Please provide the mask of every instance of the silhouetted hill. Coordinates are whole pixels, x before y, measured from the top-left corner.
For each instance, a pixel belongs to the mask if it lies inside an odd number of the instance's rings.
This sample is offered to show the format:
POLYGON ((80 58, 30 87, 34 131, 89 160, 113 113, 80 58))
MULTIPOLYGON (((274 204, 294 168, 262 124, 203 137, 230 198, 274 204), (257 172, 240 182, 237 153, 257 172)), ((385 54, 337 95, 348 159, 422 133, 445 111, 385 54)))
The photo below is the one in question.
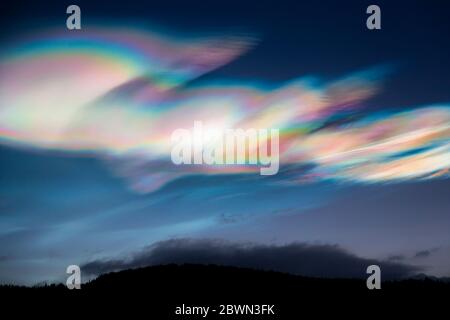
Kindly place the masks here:
POLYGON ((143 268, 105 274, 90 282, 83 285, 81 290, 69 290, 63 285, 30 288, 9 286, 0 287, 0 292, 9 298, 36 303, 44 314, 58 305, 69 308, 94 308, 98 313, 115 315, 124 314, 128 316, 138 313, 146 315, 146 319, 201 319, 201 316, 176 316, 175 311, 177 306, 208 306, 216 310, 215 314, 210 313, 206 319, 299 319, 307 312, 314 312, 314 316, 348 315, 352 313, 369 312, 373 315, 383 315, 386 306, 391 314, 411 314, 425 308, 430 301, 433 303, 431 312, 446 307, 439 302, 447 300, 450 295, 450 284, 428 278, 407 280, 395 282, 382 282, 382 290, 367 290, 365 280, 351 279, 326 279, 308 278, 279 273, 229 267, 190 265, 168 265, 143 268), (263 304, 275 305, 274 309, 276 316, 242 316, 218 315, 221 306, 227 304, 238 304, 242 305, 263 304))

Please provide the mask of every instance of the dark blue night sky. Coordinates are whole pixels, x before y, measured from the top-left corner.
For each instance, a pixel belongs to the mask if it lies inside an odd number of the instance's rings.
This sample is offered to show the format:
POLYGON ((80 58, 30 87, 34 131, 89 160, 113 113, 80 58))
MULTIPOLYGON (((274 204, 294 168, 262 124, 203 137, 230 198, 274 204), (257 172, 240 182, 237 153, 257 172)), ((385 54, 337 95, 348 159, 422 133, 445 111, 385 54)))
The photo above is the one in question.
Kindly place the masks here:
MULTIPOLYGON (((76 1, 82 12, 82 41, 66 39, 66 9, 73 2, 50 1, 1 3, 0 72, 0 283, 32 284, 42 281, 63 281, 67 265, 126 258, 149 248, 162 247, 172 238, 205 241, 221 240, 211 248, 250 244, 278 248, 290 244, 331 245, 361 260, 369 259, 411 267, 415 271, 438 276, 450 276, 450 180, 450 59, 450 4, 446 1, 222 1, 125 1, 76 1), (267 111, 268 121, 287 111, 269 105, 274 101, 289 109, 298 92, 307 107, 282 121, 282 140, 292 132, 303 134, 280 159, 280 173, 266 178, 246 171, 174 170, 159 144, 160 130, 150 138, 151 143, 134 144, 147 128, 175 128, 183 118, 207 113, 200 104, 214 101, 214 119, 250 119, 248 101, 267 111), (138 56, 127 33, 108 34, 114 28, 138 29, 140 41, 159 39, 170 51, 158 51, 149 63, 130 59, 138 56), (366 28, 366 6, 376 3, 382 11, 382 29, 371 31, 366 28), (135 71, 148 66, 164 66, 155 85, 135 71), (164 92, 156 97, 135 94, 145 85, 164 92), (71 56, 81 62, 66 75, 64 67, 71 56), (76 112, 66 124, 63 111, 72 107, 76 112), (89 60, 90 50, 98 50, 99 60, 89 60), (218 40, 204 43, 198 40, 207 36, 218 40), (230 96, 239 108, 227 105, 230 96)), ((158 46, 136 46, 141 55, 158 46)), ((181 261, 176 257, 168 257, 164 262, 181 261)), ((265 267, 259 258, 252 266, 265 267)))

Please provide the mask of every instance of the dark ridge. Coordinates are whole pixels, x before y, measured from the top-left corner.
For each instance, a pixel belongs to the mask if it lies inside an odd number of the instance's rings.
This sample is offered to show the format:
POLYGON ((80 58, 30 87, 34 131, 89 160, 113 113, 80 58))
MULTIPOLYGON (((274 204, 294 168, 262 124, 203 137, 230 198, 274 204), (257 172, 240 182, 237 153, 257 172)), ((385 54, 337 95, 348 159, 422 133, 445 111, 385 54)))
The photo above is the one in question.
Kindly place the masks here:
MULTIPOLYGON (((434 311, 447 305, 438 301, 450 297, 450 283, 425 277, 407 280, 382 282, 382 290, 368 290, 364 279, 328 279, 304 277, 281 273, 211 265, 166 265, 134 269, 105 274, 88 283, 82 284, 81 290, 68 290, 63 284, 35 287, 0 286, 0 293, 6 297, 39 304, 42 310, 52 310, 52 306, 77 306, 85 308, 93 308, 103 314, 146 314, 148 319, 202 319, 194 316, 184 317, 175 315, 175 308, 184 304, 196 306, 207 305, 218 309, 220 304, 274 304, 278 317, 267 316, 267 319, 297 319, 305 310, 312 311, 318 316, 325 316, 339 314, 348 315, 360 308, 366 308, 378 314, 373 308, 389 308, 402 314, 414 313, 428 301, 433 300, 434 311), (42 305, 49 309, 42 309, 42 305)), ((246 318, 210 314, 206 319, 248 319, 246 318)), ((266 319, 262 316, 253 316, 254 319, 266 319)))

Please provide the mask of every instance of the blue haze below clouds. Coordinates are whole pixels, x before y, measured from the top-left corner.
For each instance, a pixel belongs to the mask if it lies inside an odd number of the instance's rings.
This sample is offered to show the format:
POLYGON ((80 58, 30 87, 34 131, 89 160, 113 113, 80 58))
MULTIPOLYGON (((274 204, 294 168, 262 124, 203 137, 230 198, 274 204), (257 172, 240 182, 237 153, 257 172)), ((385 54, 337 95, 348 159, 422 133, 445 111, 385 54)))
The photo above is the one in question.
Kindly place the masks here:
POLYGON ((400 184, 372 185, 334 185, 330 183, 318 183, 295 186, 280 186, 257 183, 245 176, 195 176, 176 181, 151 194, 139 195, 128 189, 122 179, 113 177, 103 162, 94 159, 0 148, 1 164, 7 171, 2 171, 0 229, 0 281, 28 284, 46 280, 55 281, 63 279, 65 267, 70 264, 82 264, 89 261, 127 255, 156 242, 174 238, 214 238, 242 242, 281 244, 304 242, 337 244, 363 257, 385 259, 395 255, 404 255, 404 262, 427 267, 432 274, 449 275, 450 212, 449 181, 443 180, 400 184), (419 250, 437 249, 435 253, 424 259, 417 259, 413 256, 419 250))
MULTIPOLYGON (((95 258, 112 256, 125 252, 129 252, 154 242, 177 237, 193 237, 199 232, 211 232, 228 229, 231 224, 234 230, 251 226, 255 219, 285 211, 309 209, 323 203, 325 198, 333 197, 333 192, 336 188, 330 184, 317 184, 302 188, 294 186, 280 186, 258 183, 246 176, 193 176, 176 181, 151 194, 137 194, 129 189, 122 179, 112 176, 105 163, 89 157, 71 156, 34 151, 14 150, 2 147, 0 151, 1 166, 9 170, 2 172, 0 188, 1 200, 0 229, 0 258, 1 282, 13 279, 4 276, 17 271, 17 267, 27 266, 24 271, 33 274, 32 279, 37 276, 33 270, 48 265, 40 280, 52 280, 52 275, 62 276, 61 271, 69 264, 80 264, 95 258)), ((19 279, 28 279, 23 273, 19 279)))

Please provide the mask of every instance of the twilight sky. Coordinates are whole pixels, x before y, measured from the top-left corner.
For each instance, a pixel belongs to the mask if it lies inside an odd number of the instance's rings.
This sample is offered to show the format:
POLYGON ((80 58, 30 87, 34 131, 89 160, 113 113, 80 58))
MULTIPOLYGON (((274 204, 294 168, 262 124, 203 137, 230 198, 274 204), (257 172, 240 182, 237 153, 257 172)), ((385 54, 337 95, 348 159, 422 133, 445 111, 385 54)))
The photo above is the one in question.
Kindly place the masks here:
POLYGON ((450 80, 449 5, 444 0, 430 4, 425 1, 378 1, 382 14, 382 30, 370 31, 365 27, 367 1, 262 1, 257 4, 171 1, 162 3, 78 1, 82 14, 82 31, 68 31, 65 26, 65 9, 70 3, 46 1, 32 4, 17 2, 1 6, 0 63, 0 283, 30 284, 63 279, 67 265, 78 264, 90 274, 149 264, 176 262, 215 263, 271 269, 307 275, 364 277, 366 264, 379 263, 391 278, 422 272, 438 276, 450 276, 450 80), (170 161, 171 133, 178 128, 191 129, 198 119, 211 128, 278 128, 280 132, 280 172, 275 176, 261 176, 254 166, 176 166, 170 161))

